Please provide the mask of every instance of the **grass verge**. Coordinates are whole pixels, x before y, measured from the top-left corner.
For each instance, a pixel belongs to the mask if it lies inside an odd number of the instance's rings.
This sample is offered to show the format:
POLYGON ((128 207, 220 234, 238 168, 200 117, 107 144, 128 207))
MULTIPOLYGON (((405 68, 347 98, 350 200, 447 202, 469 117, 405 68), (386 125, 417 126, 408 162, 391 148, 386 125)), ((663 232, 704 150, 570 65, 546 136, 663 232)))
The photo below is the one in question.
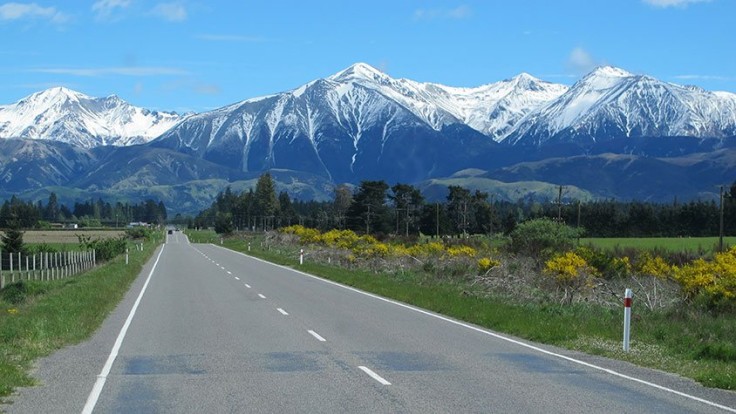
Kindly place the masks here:
POLYGON ((126 266, 124 254, 88 272, 68 279, 53 281, 25 281, 13 284, 0 291, 0 397, 0 403, 18 387, 35 385, 34 379, 28 374, 35 360, 68 345, 78 343, 90 337, 122 299, 157 246, 153 243, 145 243, 143 252, 130 248, 130 264, 126 266))
MULTIPOLYGON (((308 273, 449 316, 497 331, 534 341, 631 362, 639 365, 679 374, 711 387, 736 390, 736 319, 731 315, 713 315, 700 311, 647 311, 643 307, 635 308, 633 318, 631 352, 625 354, 621 349, 623 310, 613 310, 589 304, 566 306, 548 303, 520 303, 506 297, 495 296, 472 287, 466 281, 436 280, 426 275, 407 272, 390 274, 348 269, 306 261, 304 265, 298 266, 298 248, 281 246, 264 249, 260 238, 256 237, 248 240, 236 239, 225 240, 224 246, 271 262, 297 268, 308 273)), ((212 235, 201 233, 196 236, 202 240, 220 240, 212 235)))

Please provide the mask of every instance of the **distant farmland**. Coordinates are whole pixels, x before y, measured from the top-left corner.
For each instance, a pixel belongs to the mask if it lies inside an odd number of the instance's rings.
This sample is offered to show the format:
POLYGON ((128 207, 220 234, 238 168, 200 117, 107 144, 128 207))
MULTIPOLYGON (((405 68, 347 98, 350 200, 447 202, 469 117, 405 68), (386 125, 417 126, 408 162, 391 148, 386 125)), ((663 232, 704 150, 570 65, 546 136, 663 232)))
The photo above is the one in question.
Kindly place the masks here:
POLYGON ((114 238, 124 234, 124 231, 114 230, 109 231, 101 230, 61 230, 57 231, 49 230, 34 230, 24 231, 23 239, 25 243, 34 244, 46 243, 47 244, 79 244, 79 235, 89 237, 93 240, 100 239, 114 238))
MULTIPOLYGON (((579 242, 583 245, 591 245, 599 248, 611 250, 617 248, 630 248, 648 250, 660 249, 674 252, 683 251, 699 252, 697 251, 712 252, 718 249, 719 237, 682 237, 680 238, 584 238, 579 242)), ((724 248, 736 245, 736 237, 724 237, 724 248)))

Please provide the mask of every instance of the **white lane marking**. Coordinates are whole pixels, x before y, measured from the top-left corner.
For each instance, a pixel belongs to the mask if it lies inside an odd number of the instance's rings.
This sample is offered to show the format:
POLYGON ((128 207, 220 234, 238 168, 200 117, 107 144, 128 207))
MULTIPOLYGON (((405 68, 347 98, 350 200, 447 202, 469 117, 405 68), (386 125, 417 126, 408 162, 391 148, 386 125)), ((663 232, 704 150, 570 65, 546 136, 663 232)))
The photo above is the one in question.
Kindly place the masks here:
POLYGON ((308 334, 309 333, 319 341, 322 342, 326 342, 326 339, 325 339, 314 331, 312 330, 308 330, 308 334))
MULTIPOLYGON (((227 271, 228 274, 231 275, 232 275, 232 272, 231 271, 227 271)), ((237 278, 236 277, 236 279, 237 279, 237 278)), ((239 280, 239 279, 238 278, 238 280, 239 280)))
POLYGON ((285 266, 272 263, 265 260, 219 246, 211 245, 251 259, 253 259, 269 265, 300 274, 304 276, 382 301, 447 322, 511 343, 554 357, 558 358, 596 370, 627 380, 651 387, 666 392, 730 412, 736 413, 736 409, 726 406, 689 394, 634 377, 606 368, 560 354, 529 344, 480 328, 437 314, 409 305, 392 300, 329 280, 325 279, 291 268, 285 266))
MULTIPOLYGON (((238 277, 234 277, 234 279, 239 281, 241 279, 238 277)), ((228 273, 230 273, 229 271, 228 273)))
POLYGON ((252 287, 248 284, 245 284, 246 288, 250 289, 252 287))
POLYGON ((283 315, 288 316, 289 314, 281 308, 277 308, 278 313, 279 312, 283 315))
POLYGON ((266 299, 266 297, 262 294, 259 293, 258 296, 263 299, 266 299))
POLYGON ((165 244, 161 249, 151 270, 132 308, 116 340, 103 368, 96 381, 82 411, 82 414, 91 414, 94 409, 105 384, 108 375, 117 356, 128 329, 140 303, 165 248, 165 244))
POLYGON ((219 267, 223 270, 225 270, 225 267, 221 266, 219 267))
POLYGON ((368 368, 364 366, 359 366, 358 368, 360 369, 377 381, 383 385, 391 385, 391 383, 386 380, 368 368))

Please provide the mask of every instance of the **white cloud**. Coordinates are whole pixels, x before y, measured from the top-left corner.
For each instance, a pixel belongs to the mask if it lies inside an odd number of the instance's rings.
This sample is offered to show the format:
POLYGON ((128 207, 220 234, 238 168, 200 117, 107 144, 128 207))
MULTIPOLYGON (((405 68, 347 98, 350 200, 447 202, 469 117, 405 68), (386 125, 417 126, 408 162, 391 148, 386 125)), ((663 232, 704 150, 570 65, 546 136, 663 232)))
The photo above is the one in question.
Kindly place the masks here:
POLYGON ((462 5, 455 8, 449 9, 418 9, 414 11, 413 16, 414 20, 431 20, 442 19, 459 20, 471 17, 472 11, 467 5, 462 5))
POLYGON ((119 67, 97 68, 49 68, 31 69, 30 72, 68 75, 86 77, 94 77, 110 75, 141 77, 146 76, 160 76, 183 75, 190 74, 186 71, 178 68, 160 67, 136 67, 119 67))
POLYGON ((712 0, 641 0, 645 3, 655 7, 665 8, 670 7, 686 7, 691 4, 708 2, 712 0))
POLYGON ((193 37, 196 39, 208 41, 231 42, 246 42, 255 43, 268 41, 265 38, 256 36, 230 35, 214 34, 201 34, 193 37))
POLYGON ((32 18, 46 19, 54 23, 60 24, 69 21, 69 16, 59 11, 53 7, 44 7, 40 6, 35 3, 15 3, 11 2, 0 5, 0 20, 5 20, 9 21, 32 18))
POLYGON ((182 4, 178 3, 159 3, 151 10, 151 14, 155 16, 159 17, 165 20, 173 22, 180 22, 186 20, 188 16, 186 8, 182 4))
POLYGON ((221 89, 218 85, 212 84, 199 84, 194 87, 195 92, 205 95, 216 95, 221 93, 221 89))
POLYGON ((99 0, 92 5, 92 10, 96 15, 97 20, 108 20, 112 18, 116 10, 127 9, 131 4, 131 0, 99 0))
POLYGON ((568 57, 567 63, 569 67, 575 71, 580 73, 584 73, 588 72, 601 64, 601 63, 592 57, 586 50, 581 47, 577 47, 573 49, 568 57))

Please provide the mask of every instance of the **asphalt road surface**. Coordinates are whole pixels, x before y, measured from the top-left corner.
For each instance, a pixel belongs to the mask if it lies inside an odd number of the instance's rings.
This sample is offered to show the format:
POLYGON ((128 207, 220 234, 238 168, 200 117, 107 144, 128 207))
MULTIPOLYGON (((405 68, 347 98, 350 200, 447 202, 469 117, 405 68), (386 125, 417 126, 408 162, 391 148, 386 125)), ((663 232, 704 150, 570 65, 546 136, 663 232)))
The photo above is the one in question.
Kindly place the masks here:
POLYGON ((736 412, 736 393, 704 388, 687 379, 625 363, 528 343, 264 262, 214 245, 190 244, 182 233, 174 232, 154 256, 119 307, 89 341, 65 349, 39 362, 36 373, 41 385, 20 390, 13 404, 1 407, 11 413, 297 413, 395 413, 506 413, 510 412, 577 413, 643 413, 736 412))

